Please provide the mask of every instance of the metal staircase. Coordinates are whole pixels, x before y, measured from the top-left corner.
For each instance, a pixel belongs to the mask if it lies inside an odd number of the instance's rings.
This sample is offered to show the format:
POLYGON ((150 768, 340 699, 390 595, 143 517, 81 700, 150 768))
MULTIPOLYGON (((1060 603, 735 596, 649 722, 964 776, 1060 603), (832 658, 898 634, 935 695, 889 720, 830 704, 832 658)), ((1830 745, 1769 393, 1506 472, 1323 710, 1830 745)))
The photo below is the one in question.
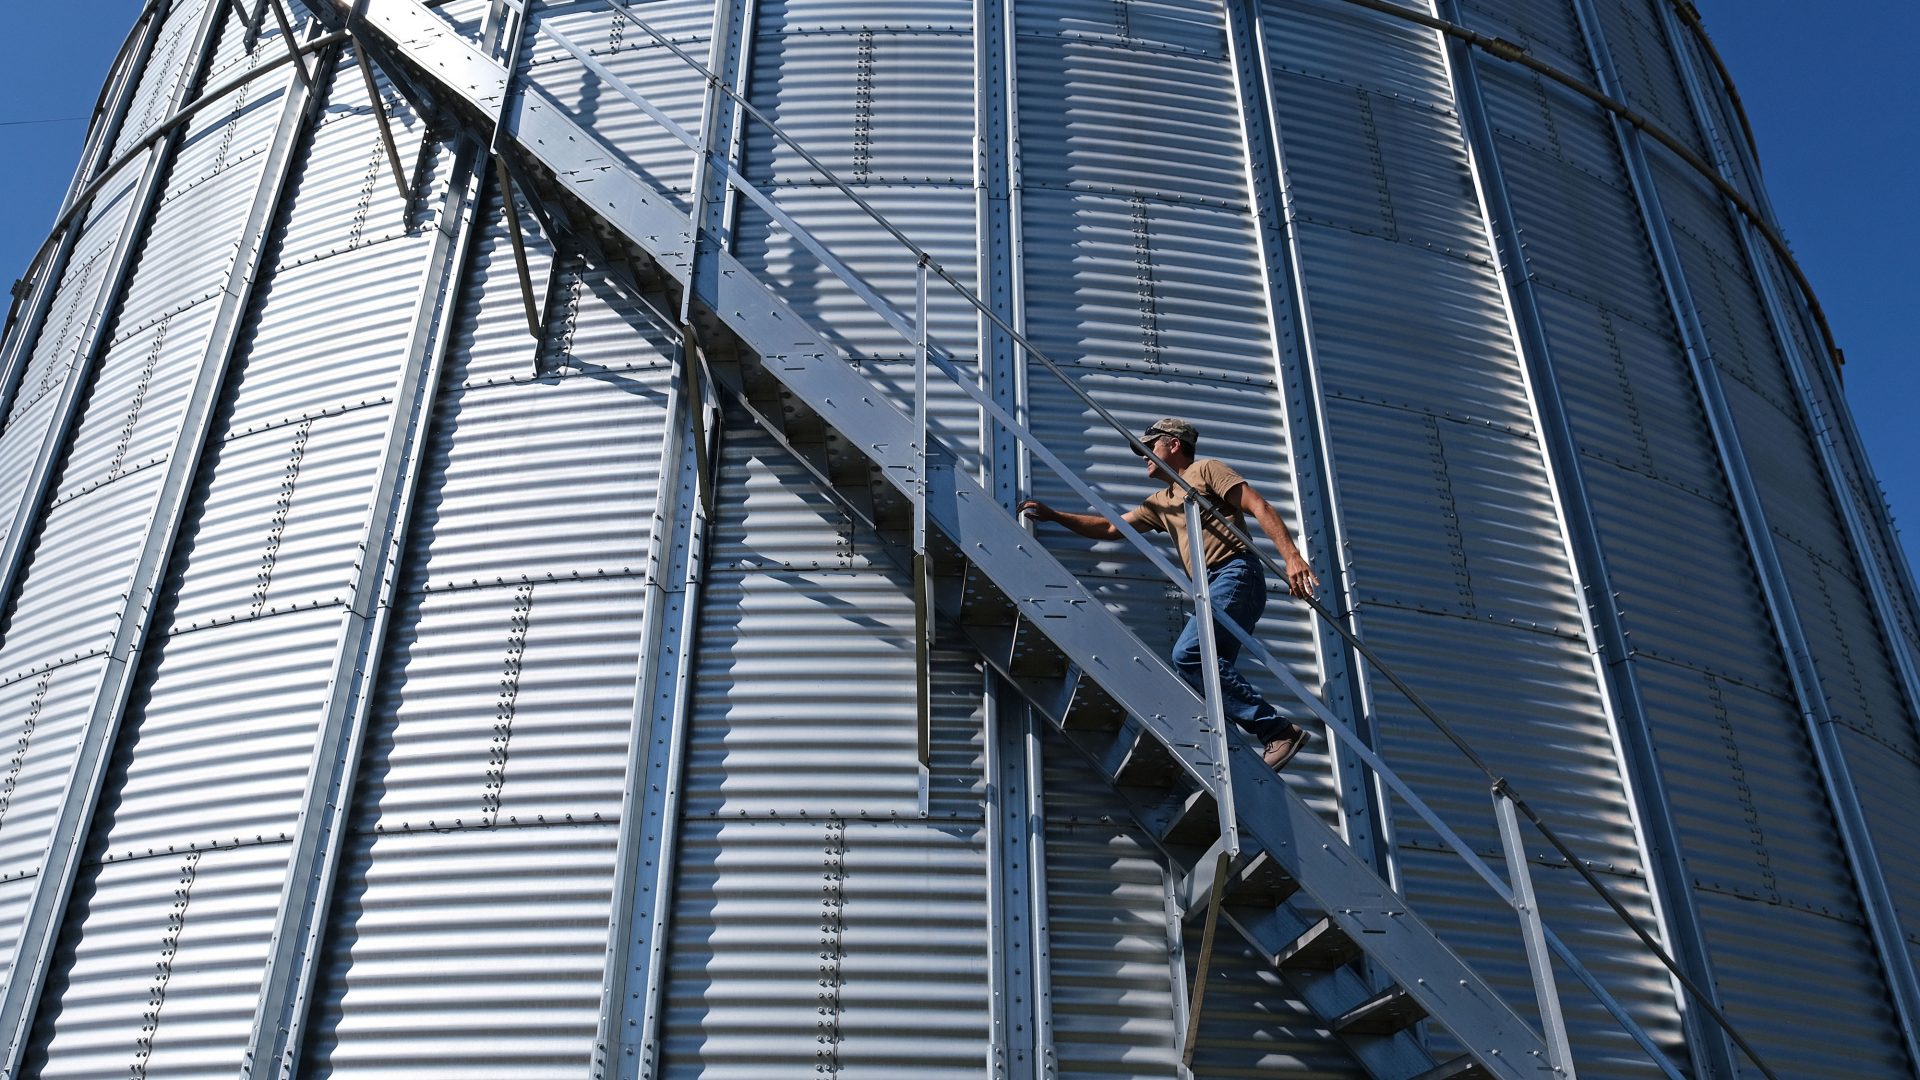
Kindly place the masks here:
MULTIPOLYGON (((1215 693, 1198 694, 1097 599, 927 430, 926 375, 938 369, 1094 506, 1115 517, 1106 502, 926 340, 925 297, 929 274, 952 280, 879 215, 874 218, 919 257, 920 305, 913 318, 895 311, 763 193, 559 32, 513 20, 504 54, 518 57, 521 33, 539 33, 653 118, 827 266, 921 351, 922 365, 913 407, 900 407, 702 227, 699 198, 691 215, 633 171, 561 106, 415 0, 309 0, 327 19, 345 23, 409 86, 516 165, 518 179, 556 197, 688 301, 683 307, 705 341, 733 343, 707 350, 714 374, 844 502, 907 551, 926 602, 1089 757, 1184 876, 1183 897, 1193 915, 1224 919, 1271 963, 1371 1075, 1389 1080, 1474 1076, 1530 1078, 1573 1075, 1549 955, 1559 955, 1670 1077, 1681 1074, 1537 918, 1522 858, 1509 858, 1510 885, 1458 839, 1388 768, 1253 639, 1241 639, 1346 744, 1441 834, 1498 895, 1519 911, 1546 1033, 1538 1033, 1432 931, 1379 874, 1262 762, 1256 749, 1226 732, 1215 693), (1414 1027, 1428 1018, 1450 1032, 1468 1054, 1436 1064, 1414 1027)), ((1173 581, 1202 598, 1205 578, 1176 568, 1124 523, 1121 528, 1173 581)), ((1494 799, 1512 853, 1520 835, 1511 799, 1497 786, 1494 799)), ((786 142, 831 180, 838 181, 796 142, 786 142)))

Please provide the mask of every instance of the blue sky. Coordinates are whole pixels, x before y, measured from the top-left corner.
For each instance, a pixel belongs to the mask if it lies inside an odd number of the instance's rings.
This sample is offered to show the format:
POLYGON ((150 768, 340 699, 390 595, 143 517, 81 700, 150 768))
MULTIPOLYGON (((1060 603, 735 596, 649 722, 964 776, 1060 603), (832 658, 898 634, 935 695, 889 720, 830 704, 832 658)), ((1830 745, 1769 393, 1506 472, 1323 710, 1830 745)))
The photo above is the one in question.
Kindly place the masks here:
MULTIPOLYGON (((1848 398, 1903 533, 1909 563, 1920 565, 1920 425, 1912 414, 1920 384, 1912 320, 1920 223, 1913 200, 1920 161, 1920 117, 1910 79, 1920 53, 1920 5, 1906 0, 1836 0, 1820 5, 1820 28, 1808 24, 1804 0, 1697 0, 1708 27, 1730 66, 1756 128, 1767 185, 1788 238, 1819 293, 1849 360, 1846 372, 1848 398)), ((0 281, 19 277, 46 234, 77 160, 85 123, 61 119, 89 113, 110 61, 140 6, 138 0, 65 0, 57 4, 13 0, 0 41, 0 240, 0 281)))

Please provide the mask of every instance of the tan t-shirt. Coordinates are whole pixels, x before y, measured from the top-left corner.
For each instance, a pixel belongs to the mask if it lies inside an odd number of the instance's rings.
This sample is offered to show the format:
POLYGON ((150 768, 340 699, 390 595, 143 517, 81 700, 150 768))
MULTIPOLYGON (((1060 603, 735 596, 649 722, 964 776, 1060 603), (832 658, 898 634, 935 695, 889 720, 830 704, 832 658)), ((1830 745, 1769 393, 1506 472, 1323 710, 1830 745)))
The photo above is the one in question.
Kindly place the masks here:
MULTIPOLYGON (((1146 528, 1170 533, 1178 550, 1183 570, 1191 564, 1187 536, 1186 491, 1172 484, 1148 497, 1137 509, 1146 528)), ((1192 462, 1180 475, 1195 489, 1210 498, 1215 509, 1228 513, 1237 528, 1246 533, 1245 515, 1232 509, 1225 496, 1246 481, 1232 467, 1216 459, 1200 458, 1192 462)), ((1215 522, 1203 517, 1203 551, 1206 566, 1211 570, 1245 550, 1245 545, 1215 522)))

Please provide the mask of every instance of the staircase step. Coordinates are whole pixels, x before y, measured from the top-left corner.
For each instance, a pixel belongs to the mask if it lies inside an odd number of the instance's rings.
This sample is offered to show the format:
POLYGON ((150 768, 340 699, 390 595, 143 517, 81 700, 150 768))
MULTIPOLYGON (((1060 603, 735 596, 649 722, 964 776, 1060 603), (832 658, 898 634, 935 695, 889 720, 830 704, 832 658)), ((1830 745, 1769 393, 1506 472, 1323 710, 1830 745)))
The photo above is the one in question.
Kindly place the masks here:
POLYGON ((1143 731, 1132 728, 1132 736, 1109 770, 1115 786, 1156 789, 1170 787, 1178 781, 1184 774, 1165 747, 1143 731))
POLYGON ((1226 901, 1229 905, 1274 907, 1284 902, 1298 892, 1301 886, 1280 864, 1264 851, 1259 851, 1236 870, 1227 888, 1226 901))
POLYGON ((960 576, 960 582, 953 599, 953 609, 947 613, 958 623, 974 626, 1005 626, 1010 631, 1017 614, 1014 605, 977 566, 969 563, 960 576))
POLYGON ((1126 720, 1126 710, 1094 680, 1076 672, 1075 681, 1069 697, 1058 720, 1060 727, 1068 731, 1116 731, 1126 720))
POLYGON ((1202 847, 1212 843, 1220 834, 1220 818, 1218 804, 1211 794, 1202 789, 1196 789, 1172 801, 1169 811, 1156 820, 1150 818, 1147 823, 1162 844, 1170 848, 1189 847, 1202 847))
POLYGON ((1066 711, 1072 695, 1076 679, 1069 670, 1052 674, 1030 675, 1009 672, 1008 678, 1029 702, 1046 718, 1057 723, 1060 716, 1066 711))
POLYGON ((1013 674, 1025 676, 1050 676, 1064 673, 1069 665, 1066 656, 1044 631, 1033 620, 1023 617, 1015 623, 1009 667, 1013 674))
POLYGON ((1427 1018, 1428 1012, 1405 989, 1397 986, 1390 988, 1355 1006, 1336 1019, 1332 1025, 1334 1031, 1345 1036, 1357 1035, 1388 1036, 1402 1031, 1427 1018))
POLYGON ((1493 1074, 1470 1055, 1461 1055, 1416 1076, 1411 1080, 1491 1080, 1493 1074))
POLYGON ((1276 966, 1284 970, 1317 971, 1332 970, 1352 962, 1360 957, 1361 949, 1346 932, 1330 919, 1322 918, 1311 926, 1293 942, 1281 950, 1276 959, 1276 966))

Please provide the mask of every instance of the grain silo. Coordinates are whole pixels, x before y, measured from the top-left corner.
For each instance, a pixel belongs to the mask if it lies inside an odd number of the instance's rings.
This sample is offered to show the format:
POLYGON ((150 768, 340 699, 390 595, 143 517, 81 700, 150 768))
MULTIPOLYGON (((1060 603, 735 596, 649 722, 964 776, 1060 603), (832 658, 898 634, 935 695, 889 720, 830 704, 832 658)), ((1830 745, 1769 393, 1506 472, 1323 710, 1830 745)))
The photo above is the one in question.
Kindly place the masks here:
POLYGON ((0 728, 18 735, 0 790, 0 1076, 400 1077, 1898 1077, 1920 1062, 1920 846, 1916 595, 1841 396, 1838 350, 1772 219, 1735 95, 1685 0, 149 0, 104 89, 68 200, 9 312, 0 393, 0 728), (1319 610, 1276 599, 1240 667, 1317 736, 1279 779, 1160 658, 1190 612, 1192 585, 1161 545, 1091 541, 1017 520, 1018 499, 1129 508, 1150 490, 1126 436, 1174 412, 1281 509, 1327 586, 1319 610))

